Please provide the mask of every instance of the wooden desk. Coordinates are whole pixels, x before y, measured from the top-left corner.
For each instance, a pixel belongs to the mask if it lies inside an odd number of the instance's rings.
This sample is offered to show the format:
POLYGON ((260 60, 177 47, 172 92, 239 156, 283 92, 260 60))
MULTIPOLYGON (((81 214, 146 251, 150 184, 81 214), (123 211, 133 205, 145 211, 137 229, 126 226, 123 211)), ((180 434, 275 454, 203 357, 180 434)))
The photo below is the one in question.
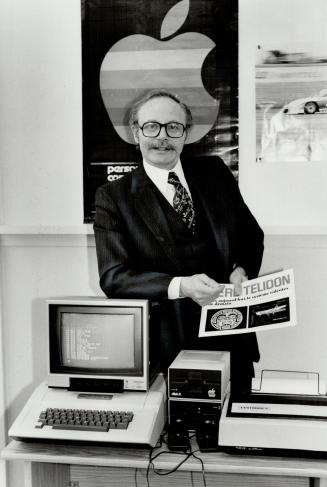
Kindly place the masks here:
MULTIPOLYGON (((147 487, 146 474, 150 450, 137 448, 55 445, 13 441, 2 451, 2 458, 11 461, 19 460, 25 462, 25 487, 147 487)), ((303 487, 327 487, 327 461, 319 460, 291 459, 272 457, 232 456, 222 453, 196 453, 204 462, 206 487, 303 487)), ((201 462, 190 457, 177 471, 165 476, 160 476, 151 471, 149 477, 149 487, 173 486, 178 487, 204 487, 204 480, 201 471, 201 462)), ((154 460, 155 467, 162 473, 172 469, 184 458, 176 453, 167 453, 154 460)))

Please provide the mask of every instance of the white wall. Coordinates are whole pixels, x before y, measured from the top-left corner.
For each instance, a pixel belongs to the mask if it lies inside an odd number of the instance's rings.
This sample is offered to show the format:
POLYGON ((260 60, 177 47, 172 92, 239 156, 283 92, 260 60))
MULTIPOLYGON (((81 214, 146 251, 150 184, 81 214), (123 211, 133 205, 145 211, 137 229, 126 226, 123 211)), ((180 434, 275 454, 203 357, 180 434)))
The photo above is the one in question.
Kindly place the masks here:
POLYGON ((80 0, 28 0, 1 0, 0 80, 1 110, 0 124, 1 144, 0 150, 2 189, 2 223, 6 225, 77 225, 82 223, 82 153, 81 132, 82 126, 81 103, 81 73, 80 0))
POLYGON ((262 268, 262 273, 270 272, 276 270, 293 268, 295 277, 297 319, 297 326, 288 329, 269 331, 258 333, 261 355, 261 359, 257 369, 276 369, 318 371, 327 383, 327 363, 326 344, 327 334, 325 314, 324 310, 325 304, 325 277, 327 273, 327 235, 271 235, 266 237, 266 246, 262 268))
MULTIPOLYGON (((4 404, 0 403, 0 443, 3 434, 2 413, 6 414, 6 427, 12 422, 33 389, 44 377, 46 372, 45 323, 44 299, 49 296, 101 294, 98 283, 94 242, 83 224, 81 105, 81 70, 79 0, 3 0, 0 4, 0 206, 1 321, 0 349, 3 340, 4 385, 0 380, 0 398, 4 397, 4 404)), ((293 28, 294 36, 303 31, 303 26, 296 27, 284 14, 285 5, 307 8, 307 0, 240 0, 240 67, 240 125, 241 188, 251 208, 268 232, 262 272, 293 267, 295 273, 299 324, 296 328, 258 334, 263 358, 258 367, 318 370, 327 379, 327 357, 324 351, 327 335, 325 320, 325 289, 327 236, 316 232, 317 227, 323 228, 322 219, 326 210, 316 206, 321 195, 315 192, 310 203, 303 204, 299 213, 292 194, 306 182, 317 189, 316 179, 325 180, 327 165, 315 165, 315 175, 282 168, 284 180, 275 185, 277 174, 272 167, 259 171, 255 164, 254 103, 254 79, 251 53, 253 43, 266 35, 265 25, 270 24, 270 31, 293 28), (290 218, 294 212, 297 231, 289 228, 290 218), (307 234, 297 233, 299 229, 307 234)), ((10 471, 10 487, 22 486, 22 470, 20 464, 10 471)), ((319 26, 318 6, 325 4, 324 0, 311 0, 308 12, 319 26)))
MULTIPOLYGON (((4 378, 3 363, 4 365, 3 354, 3 336, 2 309, 2 305, 1 280, 0 282, 0 448, 1 450, 6 443, 6 404, 5 397, 4 378)), ((6 463, 4 460, 0 460, 0 485, 6 486, 7 474, 6 463)), ((2 270, 1 265, 2 261, 1 256, 1 247, 0 249, 0 277, 2 274, 2 270)))

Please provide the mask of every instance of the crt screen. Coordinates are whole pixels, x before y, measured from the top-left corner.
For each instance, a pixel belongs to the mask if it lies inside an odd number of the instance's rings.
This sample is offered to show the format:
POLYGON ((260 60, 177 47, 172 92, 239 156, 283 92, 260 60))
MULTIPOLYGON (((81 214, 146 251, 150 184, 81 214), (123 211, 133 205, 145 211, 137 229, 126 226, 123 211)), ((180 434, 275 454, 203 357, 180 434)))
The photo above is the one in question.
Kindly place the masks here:
POLYGON ((134 315, 69 313, 63 312, 61 316, 61 323, 62 365, 69 367, 80 367, 90 369, 104 369, 135 368, 134 347, 134 315))

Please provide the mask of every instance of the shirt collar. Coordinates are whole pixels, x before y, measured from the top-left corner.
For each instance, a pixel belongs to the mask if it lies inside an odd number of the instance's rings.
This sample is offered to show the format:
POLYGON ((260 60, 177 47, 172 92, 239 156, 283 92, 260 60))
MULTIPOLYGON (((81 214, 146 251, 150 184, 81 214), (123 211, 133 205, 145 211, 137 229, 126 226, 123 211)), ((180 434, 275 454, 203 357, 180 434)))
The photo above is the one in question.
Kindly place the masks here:
POLYGON ((143 164, 145 172, 155 185, 160 189, 165 190, 168 183, 168 175, 170 171, 174 171, 182 182, 186 181, 185 180, 183 170, 180 159, 177 162, 174 168, 170 170, 165 169, 154 166, 150 164, 143 159, 143 164))

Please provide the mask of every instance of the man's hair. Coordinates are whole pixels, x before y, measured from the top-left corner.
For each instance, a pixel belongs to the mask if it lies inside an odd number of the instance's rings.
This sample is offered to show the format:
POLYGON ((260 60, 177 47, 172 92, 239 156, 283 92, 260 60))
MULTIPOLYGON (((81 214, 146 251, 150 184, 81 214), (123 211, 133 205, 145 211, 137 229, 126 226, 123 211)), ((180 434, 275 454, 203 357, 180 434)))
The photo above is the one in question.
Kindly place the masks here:
POLYGON ((139 99, 132 107, 130 111, 129 124, 131 128, 138 124, 138 113, 140 109, 145 103, 154 98, 166 97, 171 99, 181 106, 185 113, 186 117, 186 129, 188 130, 193 124, 193 119, 191 111, 188 106, 179 99, 177 95, 163 89, 156 89, 148 92, 139 99))

